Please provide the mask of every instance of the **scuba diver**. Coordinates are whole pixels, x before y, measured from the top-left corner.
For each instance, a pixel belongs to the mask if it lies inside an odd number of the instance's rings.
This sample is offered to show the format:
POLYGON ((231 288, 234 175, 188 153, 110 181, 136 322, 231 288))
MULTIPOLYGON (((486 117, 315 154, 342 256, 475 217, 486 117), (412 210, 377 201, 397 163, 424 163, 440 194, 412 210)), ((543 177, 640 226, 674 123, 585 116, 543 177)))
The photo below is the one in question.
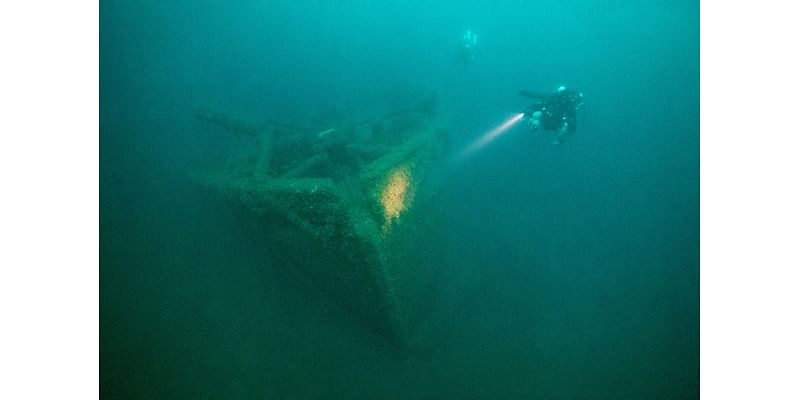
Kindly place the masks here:
POLYGON ((467 30, 464 34, 462 38, 462 43, 460 49, 460 57, 462 61, 466 64, 470 63, 474 59, 475 55, 475 50, 477 42, 477 36, 471 30, 467 30))
POLYGON ((527 108, 524 113, 529 127, 533 132, 541 127, 544 130, 555 131, 555 135, 553 144, 560 144, 564 142, 566 136, 574 134, 576 127, 576 117, 577 111, 583 104, 583 94, 575 91, 566 89, 567 88, 561 85, 555 93, 549 94, 543 94, 526 91, 519 91, 520 95, 536 100, 536 102, 527 108))

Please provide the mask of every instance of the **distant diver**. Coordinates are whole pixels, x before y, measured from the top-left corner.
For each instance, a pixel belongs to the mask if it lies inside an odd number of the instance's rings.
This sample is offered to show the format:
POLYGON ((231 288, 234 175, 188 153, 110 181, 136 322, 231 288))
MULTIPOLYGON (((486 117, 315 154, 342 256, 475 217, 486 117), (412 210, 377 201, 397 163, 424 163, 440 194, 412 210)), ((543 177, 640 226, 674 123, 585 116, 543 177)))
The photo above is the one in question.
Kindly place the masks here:
POLYGON ((573 135, 576 129, 577 112, 583 105, 583 94, 575 91, 566 89, 566 87, 562 86, 557 89, 556 93, 547 94, 535 93, 523 90, 518 93, 521 95, 536 100, 536 102, 528 107, 524 112, 527 123, 529 127, 532 131, 537 131, 540 127, 544 130, 555 132, 553 144, 559 144, 563 143, 566 137, 573 135))
POLYGON ((462 43, 459 50, 460 60, 466 64, 471 63, 475 57, 475 53, 477 42, 477 35, 473 32, 471 30, 467 30, 464 34, 462 38, 462 43))

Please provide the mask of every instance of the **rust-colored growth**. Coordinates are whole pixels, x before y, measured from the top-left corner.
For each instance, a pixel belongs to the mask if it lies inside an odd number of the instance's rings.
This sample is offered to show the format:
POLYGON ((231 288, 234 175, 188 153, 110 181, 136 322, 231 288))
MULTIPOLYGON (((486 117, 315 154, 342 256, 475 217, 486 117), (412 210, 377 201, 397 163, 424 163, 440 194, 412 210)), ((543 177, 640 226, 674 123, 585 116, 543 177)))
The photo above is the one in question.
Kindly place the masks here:
POLYGON ((401 213, 405 211, 410 205, 412 198, 411 194, 409 190, 411 183, 411 175, 406 167, 398 167, 390 172, 381 193, 381 202, 384 212, 384 223, 383 228, 385 233, 392 223, 400 217, 401 213))

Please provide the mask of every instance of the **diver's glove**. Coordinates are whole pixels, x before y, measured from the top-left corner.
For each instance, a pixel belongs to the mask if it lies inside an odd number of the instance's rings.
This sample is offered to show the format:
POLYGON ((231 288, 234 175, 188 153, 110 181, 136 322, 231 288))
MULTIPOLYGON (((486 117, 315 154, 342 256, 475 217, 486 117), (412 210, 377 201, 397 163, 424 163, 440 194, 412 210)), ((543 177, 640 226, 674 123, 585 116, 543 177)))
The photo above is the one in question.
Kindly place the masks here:
POLYGON ((528 128, 532 131, 537 131, 541 124, 542 112, 540 111, 530 111, 525 113, 525 117, 527 121, 528 128))

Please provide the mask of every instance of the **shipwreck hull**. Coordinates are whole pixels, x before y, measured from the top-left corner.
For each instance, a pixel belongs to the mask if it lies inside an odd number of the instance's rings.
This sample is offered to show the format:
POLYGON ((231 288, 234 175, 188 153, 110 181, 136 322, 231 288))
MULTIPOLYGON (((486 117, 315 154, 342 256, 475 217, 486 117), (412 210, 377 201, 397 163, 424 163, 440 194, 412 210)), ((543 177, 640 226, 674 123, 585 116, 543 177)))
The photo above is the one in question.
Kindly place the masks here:
POLYGON ((225 162, 197 175, 199 181, 241 206, 249 223, 256 227, 280 268, 291 268, 305 275, 334 302, 382 336, 403 342, 430 310, 435 297, 442 267, 443 209, 437 194, 438 178, 441 174, 445 132, 428 107, 424 105, 351 126, 319 129, 306 129, 246 122, 214 111, 200 110, 198 118, 241 134, 248 144, 232 151, 225 162))

